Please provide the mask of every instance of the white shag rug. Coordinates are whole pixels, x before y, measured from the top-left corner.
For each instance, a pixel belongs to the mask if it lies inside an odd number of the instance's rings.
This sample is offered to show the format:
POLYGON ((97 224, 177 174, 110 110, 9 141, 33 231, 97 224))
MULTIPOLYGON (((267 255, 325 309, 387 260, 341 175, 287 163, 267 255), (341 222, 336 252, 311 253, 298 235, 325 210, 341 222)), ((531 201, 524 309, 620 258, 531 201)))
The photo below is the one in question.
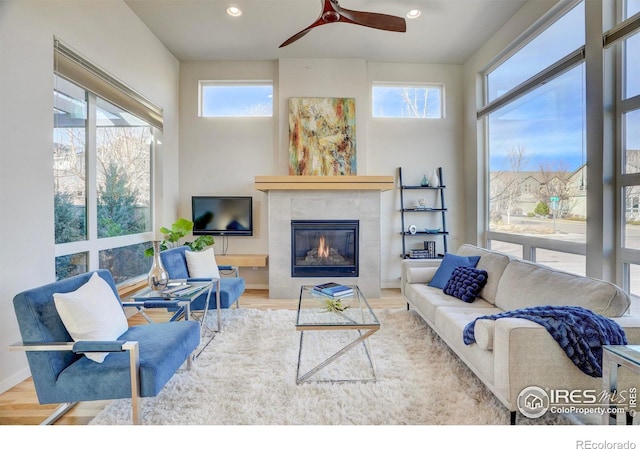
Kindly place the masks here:
MULTIPOLYGON (((153 425, 398 425, 406 424, 423 425, 449 424, 482 425, 509 425, 509 413, 471 372, 430 329, 415 312, 400 309, 376 310, 382 328, 369 339, 378 382, 335 383, 327 382, 296 384, 296 372, 300 335, 295 329, 296 311, 284 310, 270 311, 251 309, 223 310, 224 328, 202 353, 191 370, 182 367, 156 397, 142 399, 142 424, 153 425)), ((356 331, 340 332, 305 331, 303 370, 322 360, 357 336, 356 331)), ((369 375, 367 360, 361 344, 312 378, 323 381, 328 378, 365 377, 369 375)), ((99 425, 131 423, 130 400, 123 399, 110 402, 91 423, 99 425)), ((548 415, 534 421, 518 416, 518 424, 571 424, 565 417, 548 415)))

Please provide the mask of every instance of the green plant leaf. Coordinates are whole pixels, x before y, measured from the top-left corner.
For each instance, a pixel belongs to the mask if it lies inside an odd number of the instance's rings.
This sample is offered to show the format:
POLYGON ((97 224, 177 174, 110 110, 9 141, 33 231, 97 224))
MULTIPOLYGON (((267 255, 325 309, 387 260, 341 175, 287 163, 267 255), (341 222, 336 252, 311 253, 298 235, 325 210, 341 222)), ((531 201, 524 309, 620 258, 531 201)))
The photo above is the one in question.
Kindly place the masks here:
MULTIPOLYGON (((191 233, 193 228, 193 222, 184 218, 179 218, 172 224, 170 229, 163 227, 159 229, 165 239, 161 241, 160 247, 160 251, 163 251, 171 247, 176 247, 181 239, 185 237, 191 233)), ((192 242, 186 242, 182 244, 190 247, 190 249, 194 251, 199 251, 215 243, 213 236, 204 235, 197 238, 192 242)), ((145 256, 150 257, 154 255, 153 247, 144 250, 145 256)))
POLYGON ((172 231, 175 233, 181 233, 185 236, 192 231, 193 227, 193 222, 184 218, 179 218, 176 222, 172 224, 172 231))

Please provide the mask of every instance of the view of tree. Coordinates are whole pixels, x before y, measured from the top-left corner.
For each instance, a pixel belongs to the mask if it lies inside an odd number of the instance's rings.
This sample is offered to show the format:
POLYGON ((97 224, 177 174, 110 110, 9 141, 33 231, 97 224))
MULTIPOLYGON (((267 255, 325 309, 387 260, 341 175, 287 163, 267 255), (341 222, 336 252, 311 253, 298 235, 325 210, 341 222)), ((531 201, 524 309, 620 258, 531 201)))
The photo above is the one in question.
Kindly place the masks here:
POLYGON ((549 215, 550 210, 548 206, 545 202, 541 201, 535 206, 534 213, 539 216, 546 217, 549 215))
POLYGON ((565 164, 562 160, 558 160, 555 164, 548 163, 544 164, 540 164, 539 171, 539 179, 541 182, 539 193, 539 200, 547 204, 551 203, 551 197, 558 197, 557 207, 557 211, 561 211, 568 212, 571 186, 570 183, 570 173, 565 164))
POLYGON ((86 239, 85 226, 86 222, 85 209, 84 207, 74 205, 71 194, 66 192, 56 192, 54 197, 55 219, 55 244, 79 241, 86 239))
POLYGON ((507 223, 510 223, 510 219, 514 209, 522 193, 520 182, 520 172, 527 168, 528 161, 526 148, 519 146, 508 150, 508 163, 509 167, 504 171, 492 172, 490 182, 490 194, 491 216, 493 221, 499 221, 497 217, 501 217, 503 213, 507 215, 507 223))
POLYGON ((104 184, 98 188, 97 214, 98 218, 98 237, 110 237, 133 234, 145 231, 144 214, 141 218, 137 210, 138 206, 138 190, 132 186, 129 180, 129 172, 120 167, 114 162, 110 162, 106 167, 104 184))

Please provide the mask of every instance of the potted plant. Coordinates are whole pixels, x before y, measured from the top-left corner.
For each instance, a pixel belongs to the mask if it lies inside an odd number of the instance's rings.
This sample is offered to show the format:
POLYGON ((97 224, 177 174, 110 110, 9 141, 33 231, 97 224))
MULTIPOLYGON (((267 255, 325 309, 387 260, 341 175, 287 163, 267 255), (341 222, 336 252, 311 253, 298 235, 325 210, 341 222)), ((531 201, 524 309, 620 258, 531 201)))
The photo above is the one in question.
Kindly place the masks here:
MULTIPOLYGON (((184 218, 180 218, 172 224, 170 229, 161 226, 160 231, 164 237, 159 246, 160 251, 179 246, 184 245, 188 246, 193 251, 199 251, 214 244, 215 242, 213 237, 209 235, 203 235, 199 236, 194 240, 190 242, 188 241, 181 244, 180 241, 192 232, 194 224, 193 222, 184 218)), ((154 255, 154 250, 153 246, 145 250, 144 255, 150 257, 154 255)))

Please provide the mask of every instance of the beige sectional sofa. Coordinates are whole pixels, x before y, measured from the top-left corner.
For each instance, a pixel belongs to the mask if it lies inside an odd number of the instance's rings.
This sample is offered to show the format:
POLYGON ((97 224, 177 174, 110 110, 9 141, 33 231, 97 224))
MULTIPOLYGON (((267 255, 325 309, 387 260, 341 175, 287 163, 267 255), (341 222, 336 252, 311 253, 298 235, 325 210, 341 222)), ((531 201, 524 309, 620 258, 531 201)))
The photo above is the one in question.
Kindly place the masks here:
MULTIPOLYGON (((498 320, 478 320, 475 325, 476 342, 468 345, 463 342, 463 331, 466 325, 478 317, 516 309, 545 305, 579 306, 611 318, 623 327, 629 344, 640 344, 640 317, 629 316, 630 298, 623 290, 611 283, 563 272, 496 252, 465 244, 455 254, 462 256, 481 256, 475 268, 488 272, 487 282, 476 299, 469 303, 443 293, 442 289, 428 286, 439 266, 440 261, 424 259, 407 259, 402 262, 401 289, 408 303, 510 411, 512 424, 516 423, 518 395, 527 387, 536 386, 548 391, 585 389, 602 391, 602 379, 584 374, 572 361, 544 327, 529 320, 520 318, 502 318, 498 320)), ((634 382, 638 388, 638 378, 620 379, 626 383, 634 382)))

